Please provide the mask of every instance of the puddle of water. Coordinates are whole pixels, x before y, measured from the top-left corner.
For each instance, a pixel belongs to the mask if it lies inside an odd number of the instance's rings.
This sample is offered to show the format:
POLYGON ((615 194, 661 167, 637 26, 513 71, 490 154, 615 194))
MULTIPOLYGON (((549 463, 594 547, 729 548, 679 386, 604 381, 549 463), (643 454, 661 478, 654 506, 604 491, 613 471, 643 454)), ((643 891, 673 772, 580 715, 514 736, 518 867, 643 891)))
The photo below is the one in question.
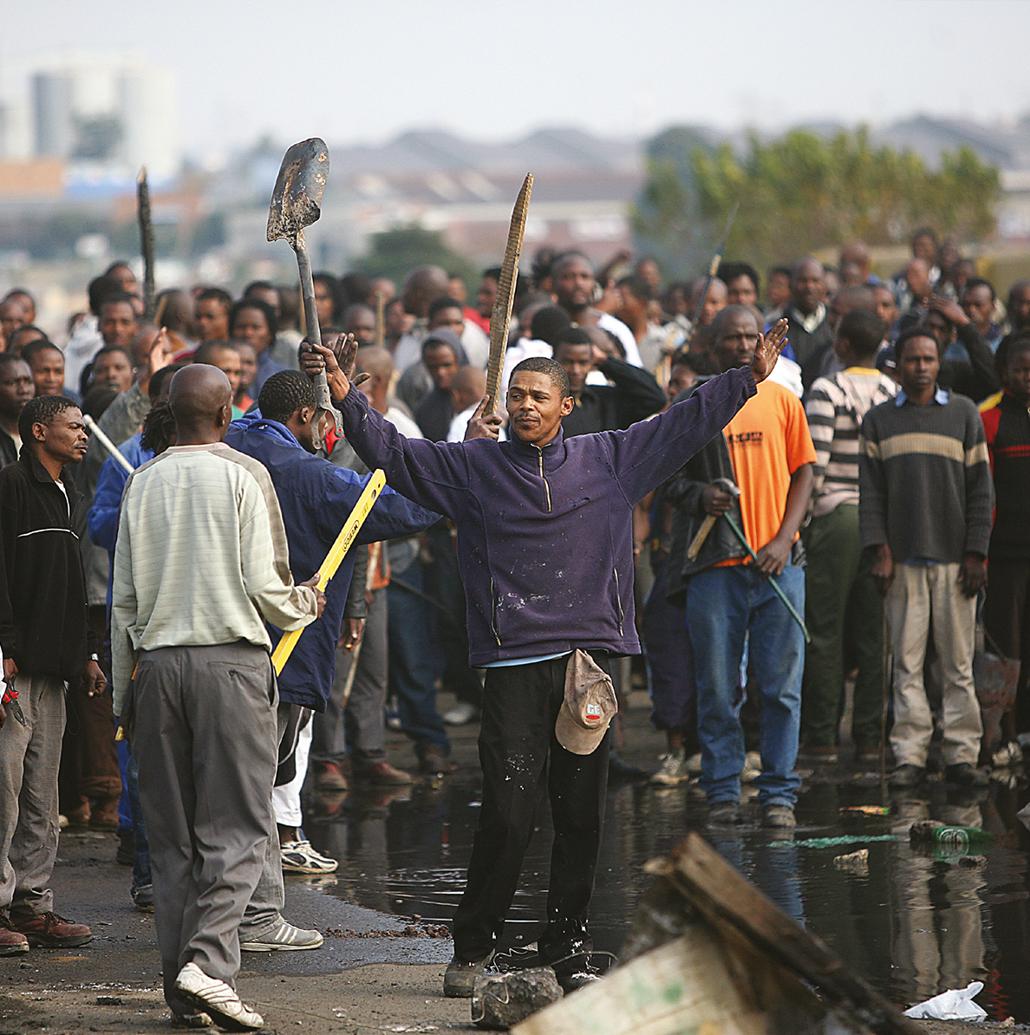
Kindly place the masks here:
MULTIPOLYGON (((868 876, 840 871, 832 859, 863 845, 815 849, 786 843, 781 832, 764 831, 754 822, 731 834, 709 836, 718 850, 794 919, 813 932, 892 1001, 904 1006, 979 979, 987 986, 979 999, 992 1018, 1030 1022, 1030 885, 1027 866, 1030 835, 1014 816, 1027 799, 1027 790, 992 786, 990 792, 959 798, 937 783, 922 796, 894 800, 894 814, 882 817, 840 813, 842 806, 879 803, 878 788, 849 781, 806 785, 799 802, 795 841, 848 834, 881 838, 870 842, 868 876), (910 847, 906 832, 913 821, 929 818, 986 829, 993 837, 981 856, 966 856, 910 847)), ((397 796, 348 796, 331 821, 311 823, 307 831, 318 848, 340 860, 337 885, 330 893, 380 911, 449 923, 461 894, 481 797, 481 781, 462 774, 436 787, 420 785, 397 796)), ((647 880, 642 863, 667 851, 690 829, 703 829, 704 805, 689 788, 660 789, 635 784, 611 790, 590 922, 596 949, 618 953, 647 880)), ((549 817, 544 804, 509 918, 506 937, 513 941, 533 941, 544 913, 551 838, 549 817)))

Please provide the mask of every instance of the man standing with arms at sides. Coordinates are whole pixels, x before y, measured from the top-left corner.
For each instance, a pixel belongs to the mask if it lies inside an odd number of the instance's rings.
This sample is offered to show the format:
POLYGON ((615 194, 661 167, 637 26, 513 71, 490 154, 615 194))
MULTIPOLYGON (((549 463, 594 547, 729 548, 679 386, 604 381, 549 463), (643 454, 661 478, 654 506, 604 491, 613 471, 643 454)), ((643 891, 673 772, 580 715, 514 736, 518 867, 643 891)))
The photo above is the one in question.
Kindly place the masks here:
POLYGON ((30 946, 69 947, 84 945, 92 938, 89 927, 66 920, 53 912, 53 896, 48 886, 58 848, 58 772, 65 721, 65 689, 93 697, 107 687, 87 626, 85 585, 75 529, 83 501, 66 473, 66 465, 81 463, 86 447, 86 433, 79 407, 60 396, 34 399, 22 410, 19 423, 23 445, 19 461, 0 472, 0 638, 4 679, 17 693, 16 710, 0 708, 0 956, 27 952, 30 946))
POLYGON ((895 396, 895 383, 875 368, 875 357, 887 328, 874 312, 859 309, 846 314, 839 323, 833 349, 842 370, 814 382, 805 405, 816 456, 814 476, 812 518, 804 535, 807 550, 806 619, 812 638, 806 657, 802 705, 803 751, 812 759, 828 763, 837 762, 837 729, 844 701, 845 648, 848 643, 859 671, 855 682, 852 733, 858 763, 876 762, 879 756, 883 667, 882 654, 882 603, 871 575, 869 558, 863 556, 859 531, 859 433, 862 419, 871 408, 895 396))
POLYGON ((242 1003, 233 988, 240 964, 239 925, 259 878, 272 825, 271 791, 276 767, 276 694, 266 621, 286 630, 302 628, 320 616, 326 599, 315 587, 316 577, 297 587, 289 574, 286 536, 273 486, 265 467, 222 443, 231 417, 231 389, 225 374, 207 365, 191 365, 174 375, 168 400, 176 422, 176 444, 130 476, 125 488, 115 559, 112 619, 113 682, 119 693, 115 704, 138 759, 141 800, 150 844, 156 917, 166 1000, 177 1017, 201 1011, 232 1031, 258 1030, 263 1018, 242 1003), (213 809, 204 788, 218 787, 218 807, 213 809))
POLYGON ((487 668, 479 746, 484 775, 483 801, 465 891, 454 922, 455 952, 444 979, 445 995, 465 998, 492 957, 517 886, 541 788, 547 780, 555 831, 545 930, 539 940, 541 961, 555 965, 559 981, 568 992, 597 977, 581 959, 589 947, 587 917, 601 837, 614 692, 606 674, 589 713, 566 700, 566 676, 585 666, 606 672, 611 656, 639 653, 633 602, 633 507, 724 427, 770 373, 782 346, 782 325, 756 343, 753 362, 713 380, 690 399, 626 430, 565 438, 560 425, 575 405, 564 368, 541 356, 525 360, 514 370, 505 403, 511 419, 511 440, 440 443, 406 439, 376 413, 348 380, 355 350, 345 349, 342 369, 328 348, 304 355, 308 374, 326 364, 332 396, 341 409, 347 440, 370 467, 383 468, 396 491, 452 518, 456 525, 458 560, 466 593, 471 666, 487 668), (590 741, 585 745, 559 734, 560 714, 590 741))
POLYGON ((976 598, 986 581, 986 562, 991 531, 992 488, 984 430, 976 406, 968 399, 939 388, 940 344, 929 329, 919 326, 903 333, 895 347, 901 388, 895 399, 873 408, 863 420, 860 459, 860 523, 862 546, 873 553, 871 573, 884 595, 894 659, 894 722, 890 738, 897 765, 889 780, 894 788, 911 788, 923 781, 934 724, 924 685, 926 650, 931 629, 942 676, 943 718, 942 752, 946 781, 963 786, 986 786, 989 775, 976 768, 982 732, 981 717, 972 675, 976 598))

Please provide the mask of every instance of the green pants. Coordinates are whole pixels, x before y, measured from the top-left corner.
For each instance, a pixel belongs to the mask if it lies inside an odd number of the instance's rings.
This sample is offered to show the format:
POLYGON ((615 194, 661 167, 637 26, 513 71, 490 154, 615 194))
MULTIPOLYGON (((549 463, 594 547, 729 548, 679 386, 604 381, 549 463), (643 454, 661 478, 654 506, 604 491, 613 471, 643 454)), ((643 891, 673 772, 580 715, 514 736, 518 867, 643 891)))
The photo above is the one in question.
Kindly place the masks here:
POLYGON ((845 671, 857 663, 858 671, 854 695, 853 737, 859 749, 870 750, 879 747, 882 698, 882 643, 883 603, 870 574, 870 561, 864 558, 860 546, 858 505, 842 504, 829 514, 813 519, 805 533, 807 556, 806 589, 806 620, 811 637, 805 664, 802 704, 802 743, 807 747, 836 745, 838 724, 843 706, 845 671))

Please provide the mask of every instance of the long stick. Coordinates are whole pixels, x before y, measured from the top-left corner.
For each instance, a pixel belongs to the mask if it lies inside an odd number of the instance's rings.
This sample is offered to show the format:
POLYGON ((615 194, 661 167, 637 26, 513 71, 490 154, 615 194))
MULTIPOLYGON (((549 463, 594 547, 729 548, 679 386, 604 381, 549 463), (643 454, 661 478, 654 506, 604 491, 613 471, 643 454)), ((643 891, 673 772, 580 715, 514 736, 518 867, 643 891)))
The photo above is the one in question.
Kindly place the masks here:
POLYGON ((500 382, 518 276, 519 260, 524 237, 526 220, 534 182, 534 174, 528 173, 517 197, 512 213, 504 256, 501 267, 496 297, 490 323, 490 348, 486 382, 487 403, 484 413, 488 415, 496 410, 500 382))
POLYGON ((86 414, 83 417, 83 422, 92 435, 97 439, 111 457, 119 463, 127 473, 132 474, 135 469, 132 465, 90 415, 86 414))
POLYGON ((739 202, 734 204, 726 223, 722 239, 717 246, 709 266, 705 281, 692 317, 692 326, 695 330, 699 326, 699 322, 708 293, 719 268, 739 206, 739 202))
MULTIPOLYGON (((385 473, 378 468, 371 475, 357 503, 345 523, 319 569, 320 577, 316 587, 323 592, 329 581, 335 574, 386 484, 385 473)), ((281 673, 304 629, 285 632, 272 654, 272 661, 277 675, 281 673)))
POLYGON ((385 301, 383 293, 380 291, 375 292, 375 336, 374 340, 377 347, 385 347, 385 301))
MULTIPOLYGON (((770 575, 769 580, 771 587, 785 605, 791 616, 799 626, 803 634, 806 643, 811 643, 811 638, 804 620, 782 590, 775 576, 770 575)), ((727 513, 722 515, 741 544, 745 549, 753 563, 758 563, 758 558, 748 542, 743 532, 731 515, 727 513)))
POLYGON ((154 239, 148 179, 146 167, 142 166, 137 177, 137 213, 140 232, 141 249, 144 271, 143 296, 144 306, 144 318, 148 321, 152 321, 154 316, 155 294, 154 265, 154 239))

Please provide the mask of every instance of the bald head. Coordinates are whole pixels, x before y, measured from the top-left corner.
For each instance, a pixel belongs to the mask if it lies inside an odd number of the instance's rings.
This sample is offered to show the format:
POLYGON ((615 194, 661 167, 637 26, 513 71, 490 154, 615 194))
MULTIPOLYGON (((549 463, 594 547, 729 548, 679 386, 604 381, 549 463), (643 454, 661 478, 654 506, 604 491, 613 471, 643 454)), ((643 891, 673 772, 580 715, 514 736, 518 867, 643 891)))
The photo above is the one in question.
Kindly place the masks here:
POLYGON ((456 412, 461 412, 480 401, 486 394, 486 376, 484 370, 470 366, 460 367, 455 375, 450 388, 454 406, 456 412))
POLYGON ((445 270, 438 266, 427 265, 414 269, 407 278, 404 284, 402 296, 405 311, 417 317, 424 318, 428 315, 429 305, 438 298, 446 296, 449 290, 449 279, 445 270))
POLYGON ((214 366, 194 363, 177 372, 172 378, 169 394, 169 404, 176 423, 178 445, 207 444, 221 440, 231 417, 231 385, 225 374, 214 366))

